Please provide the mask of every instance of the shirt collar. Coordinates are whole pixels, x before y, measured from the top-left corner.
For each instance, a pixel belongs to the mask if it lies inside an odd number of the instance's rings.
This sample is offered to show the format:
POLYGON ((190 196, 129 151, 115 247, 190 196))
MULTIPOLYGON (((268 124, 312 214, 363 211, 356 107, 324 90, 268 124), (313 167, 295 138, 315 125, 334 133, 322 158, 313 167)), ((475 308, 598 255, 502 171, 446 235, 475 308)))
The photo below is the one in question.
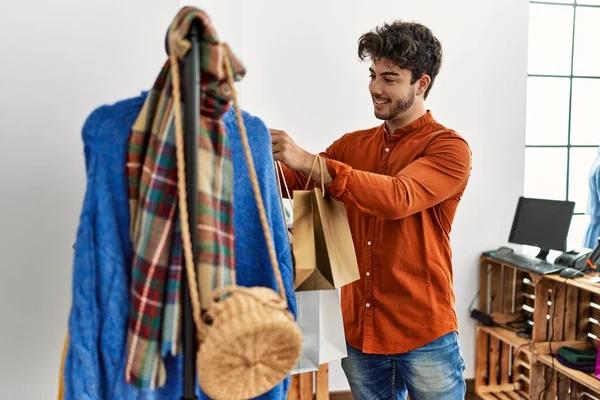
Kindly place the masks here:
POLYGON ((382 128, 387 137, 391 139, 399 138, 408 134, 413 133, 419 130, 426 125, 433 121, 433 117, 431 111, 427 109, 426 113, 411 123, 400 128, 395 130, 394 132, 390 134, 385 123, 382 124, 382 128))

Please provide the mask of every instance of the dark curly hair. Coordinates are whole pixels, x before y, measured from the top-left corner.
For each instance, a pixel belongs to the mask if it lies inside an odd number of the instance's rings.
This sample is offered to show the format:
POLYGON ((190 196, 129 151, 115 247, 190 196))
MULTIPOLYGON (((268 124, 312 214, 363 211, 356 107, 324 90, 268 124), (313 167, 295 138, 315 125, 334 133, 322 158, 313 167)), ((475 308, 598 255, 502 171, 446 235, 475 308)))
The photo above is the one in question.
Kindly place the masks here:
POLYGON ((375 30, 364 34, 358 39, 358 56, 362 60, 368 57, 372 60, 376 60, 380 58, 387 58, 395 63, 398 67, 412 71, 412 85, 425 74, 430 75, 431 81, 424 95, 426 99, 439 71, 442 61, 442 47, 440 42, 427 27, 421 24, 412 22, 394 21, 375 28, 375 30))

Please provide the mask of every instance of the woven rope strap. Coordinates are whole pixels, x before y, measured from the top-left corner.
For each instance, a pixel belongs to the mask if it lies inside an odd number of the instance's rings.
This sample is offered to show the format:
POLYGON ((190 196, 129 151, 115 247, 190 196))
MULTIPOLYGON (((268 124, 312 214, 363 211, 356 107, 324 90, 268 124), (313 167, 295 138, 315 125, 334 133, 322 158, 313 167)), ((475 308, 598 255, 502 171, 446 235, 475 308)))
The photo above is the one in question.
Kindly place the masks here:
MULTIPOLYGON (((180 41, 187 41, 180 36, 174 35, 170 37, 171 49, 184 49, 180 52, 171 51, 170 56, 173 81, 173 92, 175 120, 177 166, 178 178, 179 204, 186 274, 188 279, 194 321, 196 325, 198 338, 201 343, 206 333, 206 329, 201 319, 201 307, 192 250, 187 202, 187 191, 185 173, 184 142, 181 109, 181 101, 179 67, 179 58, 183 58, 190 46, 180 41)), ((269 256, 273 269, 281 298, 286 300, 286 292, 271 233, 249 144, 234 85, 233 74, 227 52, 224 47, 224 60, 227 73, 228 83, 231 88, 236 115, 255 199, 257 204, 261 224, 265 237, 269 256)), ((226 292, 237 292, 248 293, 241 288, 229 287, 216 290, 214 295, 226 292)))
POLYGON ((280 295, 285 301, 286 293, 280 268, 276 253, 275 247, 266 213, 265 207, 261 193, 257 175, 246 131, 238 101, 233 79, 233 74, 226 48, 225 53, 224 58, 228 81, 231 88, 235 112, 238 125, 243 145, 245 156, 247 163, 255 199, 257 205, 261 224, 267 245, 269 257, 273 268, 280 295))

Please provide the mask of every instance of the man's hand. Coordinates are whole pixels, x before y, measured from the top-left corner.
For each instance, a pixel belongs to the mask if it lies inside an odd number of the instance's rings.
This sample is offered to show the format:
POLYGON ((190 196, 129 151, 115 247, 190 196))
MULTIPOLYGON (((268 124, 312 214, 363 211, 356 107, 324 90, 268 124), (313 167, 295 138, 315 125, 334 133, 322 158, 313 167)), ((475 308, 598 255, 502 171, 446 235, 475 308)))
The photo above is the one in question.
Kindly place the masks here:
POLYGON ((276 129, 270 129, 272 144, 273 156, 276 161, 280 161, 288 167, 296 171, 307 173, 306 166, 310 167, 314 156, 297 146, 288 134, 284 131, 276 129))
MULTIPOLYGON (((299 147, 295 143, 285 131, 274 129, 270 129, 274 160, 281 162, 291 169, 307 176, 310 172, 315 156, 299 147)), ((319 163, 317 163, 310 178, 316 183, 321 184, 321 169, 319 163)), ((323 176, 323 184, 328 185, 333 179, 328 170, 324 167, 323 176)))

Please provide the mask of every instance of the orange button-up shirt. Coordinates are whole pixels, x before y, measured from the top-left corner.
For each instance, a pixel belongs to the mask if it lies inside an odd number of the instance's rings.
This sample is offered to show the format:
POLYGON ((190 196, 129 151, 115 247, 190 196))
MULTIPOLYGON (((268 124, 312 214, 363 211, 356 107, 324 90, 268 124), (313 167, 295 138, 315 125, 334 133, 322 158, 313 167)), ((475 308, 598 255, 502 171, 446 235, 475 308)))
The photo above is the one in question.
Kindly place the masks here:
MULTIPOLYGON (((469 178, 471 169, 471 152, 467 142, 456 133, 436 122, 429 111, 420 118, 390 135, 384 125, 347 134, 336 141, 323 153, 329 173, 335 179, 325 188, 332 197, 345 203, 360 271, 360 279, 343 287, 341 299, 346 338, 350 345, 366 353, 393 354, 414 350, 458 328, 453 287, 452 255, 449 236, 456 210, 469 178)), ((303 188, 307 178, 284 167, 285 179, 291 190, 303 188)))

